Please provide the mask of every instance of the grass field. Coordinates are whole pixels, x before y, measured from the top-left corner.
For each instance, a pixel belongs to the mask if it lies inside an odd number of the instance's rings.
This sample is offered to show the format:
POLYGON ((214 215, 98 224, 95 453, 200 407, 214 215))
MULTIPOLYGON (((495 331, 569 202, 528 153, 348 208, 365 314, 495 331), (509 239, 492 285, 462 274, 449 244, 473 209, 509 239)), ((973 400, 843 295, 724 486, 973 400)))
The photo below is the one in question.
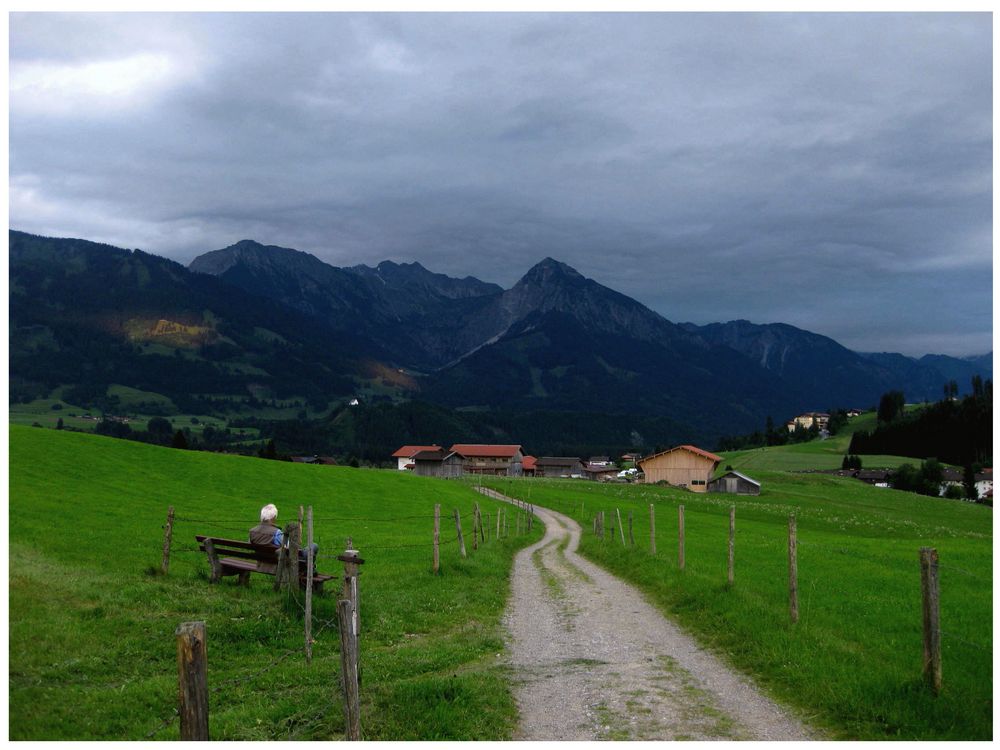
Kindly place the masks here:
MULTIPOLYGON (((876 412, 867 412, 849 420, 837 434, 825 440, 818 439, 803 443, 721 453, 724 460, 720 464, 718 473, 722 473, 726 465, 730 465, 736 470, 745 472, 764 471, 795 471, 840 469, 844 457, 848 451, 853 433, 860 430, 874 431, 876 424, 876 412)), ((894 469, 905 463, 919 465, 919 459, 896 456, 874 455, 863 455, 862 460, 864 468, 877 468, 894 469)), ((907 405, 906 410, 909 414, 921 408, 923 404, 907 405)))
POLYGON ((941 739, 984 740, 992 738, 992 509, 873 487, 856 480, 823 475, 757 471, 764 488, 759 497, 691 493, 673 488, 641 485, 606 485, 574 480, 512 480, 487 482, 502 492, 570 514, 584 527, 580 553, 645 590, 651 601, 691 631, 702 643, 754 678, 775 697, 799 709, 805 718, 838 739, 941 739), (944 687, 937 699, 922 685, 922 624, 918 549, 935 546, 940 555, 944 687), (789 622, 787 534, 789 514, 797 516, 800 621, 794 626, 789 622), (623 546, 617 529, 602 541, 591 532, 595 512, 606 511, 608 532, 619 508, 628 540, 628 514, 632 512, 635 546, 623 546), (736 505, 735 585, 726 587, 729 505, 736 505), (678 505, 685 505, 685 570, 678 570, 678 505), (649 554, 649 504, 654 505, 657 555, 649 554))
POLYGON ((177 691, 175 628, 190 619, 207 622, 211 738, 220 740, 337 739, 343 735, 343 711, 339 695, 339 638, 335 625, 335 593, 317 599, 314 659, 307 667, 302 656, 303 618, 301 595, 273 592, 270 578, 257 576, 248 590, 229 579, 210 586, 204 554, 194 551, 196 532, 243 539, 264 502, 276 502, 282 523, 292 520, 299 504, 313 504, 321 572, 342 572, 335 559, 350 535, 365 561, 361 580, 362 726, 365 739, 509 739, 517 717, 508 675, 498 658, 504 647, 499 622, 506 600, 512 555, 543 531, 538 525, 531 535, 489 541, 473 554, 468 538, 473 502, 493 514, 497 504, 473 493, 466 483, 425 479, 395 472, 304 465, 167 449, 104 437, 11 425, 10 434, 9 581, 9 736, 17 740, 178 739, 177 722, 162 724, 172 715, 177 691), (441 576, 430 573, 433 504, 440 503, 444 515, 441 576), (158 575, 167 506, 177 509, 170 574, 158 575), (470 557, 460 560, 453 525, 446 520, 454 507, 461 511, 470 557))

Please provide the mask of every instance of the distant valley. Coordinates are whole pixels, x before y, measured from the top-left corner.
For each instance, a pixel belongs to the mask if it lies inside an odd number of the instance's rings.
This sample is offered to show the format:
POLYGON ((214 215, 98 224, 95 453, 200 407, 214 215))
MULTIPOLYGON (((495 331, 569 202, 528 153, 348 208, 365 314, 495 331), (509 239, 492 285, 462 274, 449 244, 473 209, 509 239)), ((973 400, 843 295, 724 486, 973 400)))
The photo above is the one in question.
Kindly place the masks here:
POLYGON ((547 257, 508 289, 470 277, 458 279, 427 270, 417 263, 337 268, 301 251, 244 241, 199 256, 187 267, 157 256, 74 239, 43 238, 11 230, 9 234, 11 298, 11 401, 22 402, 51 396, 56 389, 69 404, 114 410, 109 394, 116 386, 151 395, 144 408, 141 396, 129 402, 139 413, 170 412, 233 418, 318 420, 340 442, 372 443, 356 407, 402 426, 390 441, 504 439, 526 443, 529 435, 552 432, 544 425, 563 425, 564 442, 547 434, 546 450, 637 442, 708 441, 761 427, 768 416, 780 422, 802 410, 872 406, 886 390, 902 390, 909 401, 937 400, 950 380, 964 393, 973 375, 992 378, 991 355, 966 359, 934 355, 916 359, 892 353, 855 353, 828 338, 787 325, 734 321, 709 325, 679 324, 547 257), (434 423, 474 434, 425 434, 434 423), (422 424, 407 423, 406 412, 436 415, 422 424))

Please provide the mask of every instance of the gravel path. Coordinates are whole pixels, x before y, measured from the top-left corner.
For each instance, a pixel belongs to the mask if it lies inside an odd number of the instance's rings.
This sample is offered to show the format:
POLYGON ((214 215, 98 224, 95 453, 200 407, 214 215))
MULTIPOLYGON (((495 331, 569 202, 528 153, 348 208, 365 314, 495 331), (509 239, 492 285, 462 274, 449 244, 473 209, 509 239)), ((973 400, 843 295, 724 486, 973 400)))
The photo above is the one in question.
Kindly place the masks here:
POLYGON ((511 601, 505 616, 511 665, 518 678, 517 695, 521 719, 515 740, 805 740, 817 738, 785 710, 763 696, 746 677, 736 674, 653 608, 638 590, 576 554, 581 529, 576 522, 556 511, 535 507, 535 515, 547 526, 543 540, 519 552, 514 563, 511 601))

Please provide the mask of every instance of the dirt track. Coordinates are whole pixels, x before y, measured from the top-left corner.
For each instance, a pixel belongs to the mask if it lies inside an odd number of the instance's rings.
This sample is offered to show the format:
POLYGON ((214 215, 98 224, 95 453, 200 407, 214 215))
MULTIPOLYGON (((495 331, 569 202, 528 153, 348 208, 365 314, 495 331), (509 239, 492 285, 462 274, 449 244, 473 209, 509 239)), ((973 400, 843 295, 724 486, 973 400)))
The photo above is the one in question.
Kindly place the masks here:
POLYGON ((650 605, 636 589, 575 554, 581 529, 572 519, 551 510, 536 508, 536 515, 546 526, 545 538, 516 555, 511 598, 505 618, 509 636, 511 666, 518 677, 517 696, 522 721, 514 738, 521 740, 805 740, 817 738, 786 711, 762 695, 752 684, 696 645, 692 639, 650 605))

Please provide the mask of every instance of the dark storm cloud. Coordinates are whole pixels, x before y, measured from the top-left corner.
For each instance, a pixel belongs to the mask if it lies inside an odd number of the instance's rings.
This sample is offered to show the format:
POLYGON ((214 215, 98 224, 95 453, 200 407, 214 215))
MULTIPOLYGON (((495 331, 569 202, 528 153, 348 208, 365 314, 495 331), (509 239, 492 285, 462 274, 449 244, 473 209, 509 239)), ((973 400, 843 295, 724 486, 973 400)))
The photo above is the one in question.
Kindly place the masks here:
POLYGON ((643 302, 673 320, 787 322, 832 336, 855 349, 964 354, 992 348, 992 28, 989 14, 588 15, 442 14, 13 14, 10 23, 10 206, 12 226, 26 231, 77 236, 145 249, 185 261, 245 237, 305 250, 337 265, 418 260, 433 270, 509 284, 547 254, 643 302))

